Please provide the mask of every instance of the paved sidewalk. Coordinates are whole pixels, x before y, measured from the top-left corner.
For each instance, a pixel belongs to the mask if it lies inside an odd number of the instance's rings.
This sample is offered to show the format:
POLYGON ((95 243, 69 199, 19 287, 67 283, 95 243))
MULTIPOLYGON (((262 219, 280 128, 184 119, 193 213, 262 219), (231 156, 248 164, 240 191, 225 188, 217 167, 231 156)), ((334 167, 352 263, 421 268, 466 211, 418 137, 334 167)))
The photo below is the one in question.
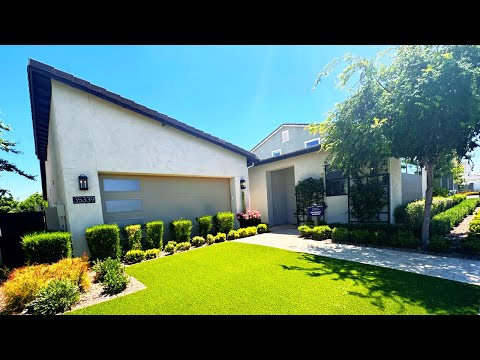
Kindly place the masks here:
POLYGON ((354 246, 355 245, 336 244, 325 241, 318 241, 299 238, 297 229, 290 226, 272 227, 273 232, 235 240, 239 242, 262 245, 335 258, 390 268, 467 283, 480 285, 480 261, 429 255, 403 251, 354 246))

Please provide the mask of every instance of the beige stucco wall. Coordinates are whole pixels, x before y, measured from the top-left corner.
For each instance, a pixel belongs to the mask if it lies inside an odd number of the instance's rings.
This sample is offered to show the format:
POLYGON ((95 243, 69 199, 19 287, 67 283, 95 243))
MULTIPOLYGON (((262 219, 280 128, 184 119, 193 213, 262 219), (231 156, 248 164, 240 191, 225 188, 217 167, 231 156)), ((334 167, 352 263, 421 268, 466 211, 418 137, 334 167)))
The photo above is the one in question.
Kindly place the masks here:
MULTIPOLYGON (((270 180, 270 172, 294 166, 294 170, 295 186, 300 181, 310 177, 317 178, 324 177, 324 170, 325 160, 327 155, 325 151, 320 151, 297 156, 249 168, 250 188, 251 207, 260 211, 262 215, 262 221, 267 222, 271 222, 271 205, 268 200, 272 198, 270 186, 266 186, 270 180)), ((333 196, 331 197, 325 197, 327 208, 325 212, 325 220, 328 222, 348 222, 347 206, 348 200, 347 196, 333 196)))
POLYGON ((396 207, 402 204, 402 191, 401 170, 401 166, 400 159, 396 158, 388 158, 388 166, 390 186, 390 222, 394 223, 394 218, 393 214, 396 207))
MULTIPOLYGON (((88 249, 84 236, 85 229, 89 226, 103 222, 98 175, 100 173, 113 173, 151 175, 171 175, 217 177, 230 177, 232 212, 241 211, 240 178, 244 177, 249 185, 249 180, 245 157, 171 127, 162 125, 156 121, 59 82, 52 80, 52 98, 49 130, 54 138, 52 142, 53 152, 57 154, 58 167, 50 166, 47 175, 47 183, 59 176, 63 181, 64 189, 54 198, 64 200, 66 211, 67 229, 73 233, 75 256, 80 255, 88 249), (96 196, 96 204, 73 204, 72 196, 96 196), (81 173, 88 176, 89 191, 78 190, 78 177, 81 173)), ((249 194, 247 188, 245 201, 249 204, 249 194)))
MULTIPOLYGON (((271 171, 282 169, 294 166, 295 186, 300 181, 310 177, 318 178, 320 177, 324 178, 324 166, 327 153, 322 151, 297 156, 249 168, 250 187, 251 207, 260 211, 264 222, 271 222, 271 214, 272 212, 270 199, 275 195, 271 193, 271 186, 269 186, 271 171)), ((325 213, 325 220, 329 223, 337 222, 342 223, 348 222, 348 196, 346 195, 324 197, 327 206, 325 213)), ((391 223, 393 221, 393 211, 396 206, 400 205, 402 200, 401 183, 400 160, 396 159, 390 158, 388 163, 390 175, 390 197, 391 201, 390 214, 391 223)))

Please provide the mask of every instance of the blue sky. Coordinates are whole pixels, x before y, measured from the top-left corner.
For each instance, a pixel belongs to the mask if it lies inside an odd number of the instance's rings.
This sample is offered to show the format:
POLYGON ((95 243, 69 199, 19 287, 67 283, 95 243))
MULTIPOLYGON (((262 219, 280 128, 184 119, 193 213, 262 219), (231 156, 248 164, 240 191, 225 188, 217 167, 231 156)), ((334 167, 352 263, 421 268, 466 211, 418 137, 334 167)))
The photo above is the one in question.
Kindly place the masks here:
MULTIPOLYGON (((330 60, 347 52, 362 56, 370 57, 387 46, 364 45, 320 46, 286 45, 222 46, 123 46, 13 46, 0 46, 0 119, 14 128, 4 136, 10 140, 17 141, 22 155, 11 155, 1 152, 0 156, 13 161, 23 170, 34 175, 39 175, 39 163, 35 154, 26 68, 28 59, 32 58, 74 75, 227 141, 249 150, 282 123, 307 123, 323 121, 328 110, 345 97, 345 93, 334 87, 336 76, 332 75, 315 90, 311 90, 316 76, 330 60)), ((14 197, 21 199, 36 191, 41 192, 40 175, 35 182, 10 173, 1 173, 0 188, 9 188, 14 197)))

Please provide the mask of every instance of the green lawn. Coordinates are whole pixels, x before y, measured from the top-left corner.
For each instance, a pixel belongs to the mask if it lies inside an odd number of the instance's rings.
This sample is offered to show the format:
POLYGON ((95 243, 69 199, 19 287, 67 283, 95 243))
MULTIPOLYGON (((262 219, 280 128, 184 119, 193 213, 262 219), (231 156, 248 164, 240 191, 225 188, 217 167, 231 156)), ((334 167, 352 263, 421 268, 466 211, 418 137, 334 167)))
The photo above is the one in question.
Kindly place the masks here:
POLYGON ((127 268, 127 272, 146 285, 147 289, 69 313, 74 314, 477 314, 480 306, 480 287, 457 282, 384 268, 257 245, 230 242, 226 242, 133 265, 127 268))

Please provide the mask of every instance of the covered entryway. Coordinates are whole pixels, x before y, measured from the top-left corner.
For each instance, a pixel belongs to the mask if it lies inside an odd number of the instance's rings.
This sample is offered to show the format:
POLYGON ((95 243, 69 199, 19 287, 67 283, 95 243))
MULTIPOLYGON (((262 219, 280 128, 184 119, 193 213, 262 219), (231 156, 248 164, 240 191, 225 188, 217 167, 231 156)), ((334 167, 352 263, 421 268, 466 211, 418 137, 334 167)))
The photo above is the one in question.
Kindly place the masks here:
POLYGON ((273 215, 270 217, 271 221, 270 225, 272 226, 286 224, 296 224, 296 218, 295 214, 296 210, 295 191, 295 184, 294 167, 290 167, 284 169, 267 172, 267 190, 268 195, 269 213, 273 215))
POLYGON ((205 215, 213 215, 220 211, 232 211, 230 191, 230 179, 226 178, 159 176, 131 176, 103 174, 99 176, 104 223, 117 223, 121 227, 129 224, 144 223, 155 220, 163 220, 165 227, 165 239, 170 240, 169 223, 173 220, 182 218, 192 220, 193 226, 193 233, 196 233, 197 224, 194 218, 205 215))

